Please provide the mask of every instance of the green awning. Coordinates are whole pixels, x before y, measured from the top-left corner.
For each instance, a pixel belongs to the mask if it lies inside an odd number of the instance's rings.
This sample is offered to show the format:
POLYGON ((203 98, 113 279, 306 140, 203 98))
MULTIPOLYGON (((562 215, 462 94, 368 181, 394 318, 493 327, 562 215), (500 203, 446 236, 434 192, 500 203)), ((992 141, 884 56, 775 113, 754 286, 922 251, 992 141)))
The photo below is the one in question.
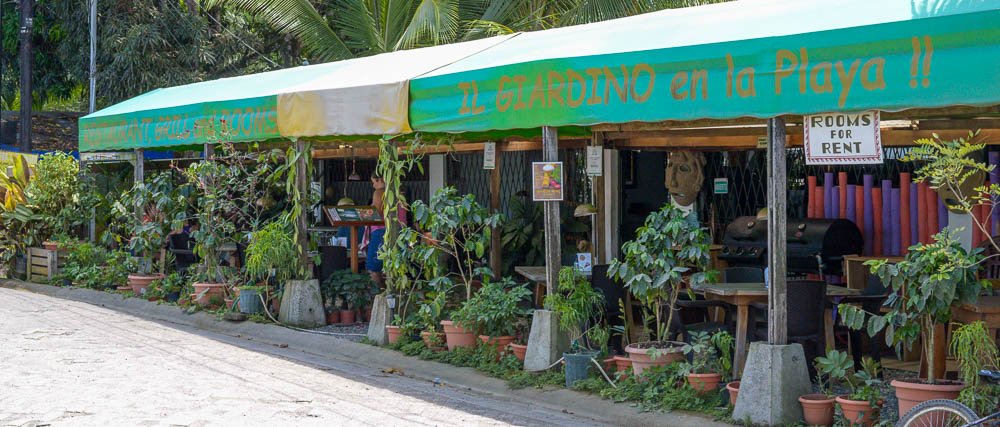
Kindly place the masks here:
POLYGON ((521 34, 483 52, 414 79, 410 85, 410 125, 416 131, 457 132, 640 121, 722 119, 874 109, 892 111, 913 108, 1000 104, 1000 0, 744 0, 727 3, 663 11, 599 23, 521 34))

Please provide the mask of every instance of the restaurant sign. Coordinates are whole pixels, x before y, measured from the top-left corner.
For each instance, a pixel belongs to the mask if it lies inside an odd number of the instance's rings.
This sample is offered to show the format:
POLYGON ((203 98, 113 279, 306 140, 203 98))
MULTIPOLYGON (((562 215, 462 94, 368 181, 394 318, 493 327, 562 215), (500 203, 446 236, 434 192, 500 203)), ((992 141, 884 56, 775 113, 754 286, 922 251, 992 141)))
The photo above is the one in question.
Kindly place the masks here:
POLYGON ((804 145, 807 165, 854 164, 880 164, 884 161, 880 137, 878 111, 865 111, 857 113, 835 113, 804 116, 804 145))

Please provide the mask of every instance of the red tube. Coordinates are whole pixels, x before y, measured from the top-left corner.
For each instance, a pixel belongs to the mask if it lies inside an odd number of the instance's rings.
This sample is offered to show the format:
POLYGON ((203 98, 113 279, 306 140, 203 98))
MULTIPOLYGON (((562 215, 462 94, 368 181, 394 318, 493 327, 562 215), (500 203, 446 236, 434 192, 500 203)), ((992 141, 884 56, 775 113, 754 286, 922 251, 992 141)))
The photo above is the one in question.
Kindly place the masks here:
POLYGON ((816 176, 808 176, 807 179, 808 196, 807 215, 808 218, 816 218, 816 212, 815 208, 816 204, 816 190, 815 192, 817 179, 816 176))
POLYGON ((815 199, 814 210, 814 218, 824 218, 825 208, 824 195, 825 197, 823 186, 817 185, 814 191, 816 195, 815 199))
POLYGON ((911 216, 910 195, 910 185, 911 179, 909 173, 900 173, 900 219, 901 253, 905 256, 911 243, 911 229, 910 220, 911 216))
POLYGON ((928 240, 932 242, 935 241, 934 236, 939 231, 938 224, 938 206, 937 202, 938 200, 937 193, 928 187, 928 188, 925 194, 926 200, 925 202, 927 213, 928 240))
POLYGON ((873 254, 876 256, 881 256, 883 252, 882 249, 883 244, 882 209, 882 205, 881 188, 872 188, 872 201, 874 225, 873 244, 873 254))
MULTIPOLYGON (((973 246, 977 246, 985 239, 984 235, 978 226, 974 224, 972 227, 972 242, 973 246)), ((985 218, 985 209, 982 209, 986 206, 980 204, 973 207, 973 211, 972 212, 975 217, 977 222, 982 222, 985 218)))
POLYGON ((847 199, 848 195, 847 192, 848 178, 846 172, 838 172, 839 198, 839 213, 838 218, 842 219, 846 219, 847 215, 847 199))

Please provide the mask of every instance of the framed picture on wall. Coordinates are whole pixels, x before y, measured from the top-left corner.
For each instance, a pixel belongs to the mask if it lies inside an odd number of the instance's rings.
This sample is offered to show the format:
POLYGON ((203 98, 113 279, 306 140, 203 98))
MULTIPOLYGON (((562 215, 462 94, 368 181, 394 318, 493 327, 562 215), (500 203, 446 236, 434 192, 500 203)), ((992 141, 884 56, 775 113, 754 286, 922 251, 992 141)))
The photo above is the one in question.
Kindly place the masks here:
POLYGON ((563 186, 564 186, 563 166, 562 162, 532 162, 532 179, 533 201, 560 201, 564 200, 563 186))

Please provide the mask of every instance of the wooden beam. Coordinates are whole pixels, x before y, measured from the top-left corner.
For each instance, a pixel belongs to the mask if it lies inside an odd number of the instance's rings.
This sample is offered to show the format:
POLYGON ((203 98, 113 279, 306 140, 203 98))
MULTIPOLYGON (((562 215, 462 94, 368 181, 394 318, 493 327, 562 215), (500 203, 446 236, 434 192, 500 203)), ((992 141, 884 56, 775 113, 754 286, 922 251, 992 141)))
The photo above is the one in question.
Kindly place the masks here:
MULTIPOLYGON (((379 149, 372 147, 353 148, 345 148, 317 148, 313 150, 314 159, 328 159, 357 157, 362 158, 377 158, 379 149)), ((417 151, 423 154, 440 154, 470 152, 480 152, 484 150, 484 143, 461 143, 463 144, 427 146, 417 151)), ((498 152, 537 151, 542 149, 543 143, 539 141, 514 140, 501 143, 498 143, 498 152)), ((587 141, 579 140, 560 141, 560 148, 582 148, 587 145, 587 141)))
MULTIPOLYGON (((546 283, 547 295, 555 292, 558 279, 558 272, 561 266, 560 221, 560 202, 556 201, 543 201, 544 211, 545 249, 546 283)), ((558 135, 556 127, 543 127, 543 141, 542 160, 548 162, 558 162, 558 135)))
MULTIPOLYGON (((594 205, 597 209, 597 215, 591 216, 591 220, 593 240, 591 244, 593 255, 593 264, 604 264, 609 261, 606 257, 606 252, 604 246, 606 229, 604 228, 606 212, 604 208, 605 202, 605 185, 604 172, 600 175, 591 177, 592 183, 592 200, 594 205)), ((604 143, 604 134, 601 132, 594 132, 592 138, 592 146, 603 147, 604 143)), ((603 152, 601 160, 603 163, 603 152)))
MULTIPOLYGON (((499 149, 502 143, 498 143, 498 148, 495 159, 495 166, 490 175, 490 210, 495 213, 501 211, 501 196, 502 190, 501 186, 502 150, 499 149)), ((500 278, 502 269, 502 227, 494 227, 491 233, 490 254, 490 265, 494 275, 500 278)))
POLYGON ((785 127, 783 117, 769 119, 768 126, 768 182, 767 187, 768 215, 768 273, 766 279, 769 283, 768 326, 768 342, 773 345, 783 345, 787 343, 787 325, 786 246, 787 242, 786 229, 787 180, 785 127))

